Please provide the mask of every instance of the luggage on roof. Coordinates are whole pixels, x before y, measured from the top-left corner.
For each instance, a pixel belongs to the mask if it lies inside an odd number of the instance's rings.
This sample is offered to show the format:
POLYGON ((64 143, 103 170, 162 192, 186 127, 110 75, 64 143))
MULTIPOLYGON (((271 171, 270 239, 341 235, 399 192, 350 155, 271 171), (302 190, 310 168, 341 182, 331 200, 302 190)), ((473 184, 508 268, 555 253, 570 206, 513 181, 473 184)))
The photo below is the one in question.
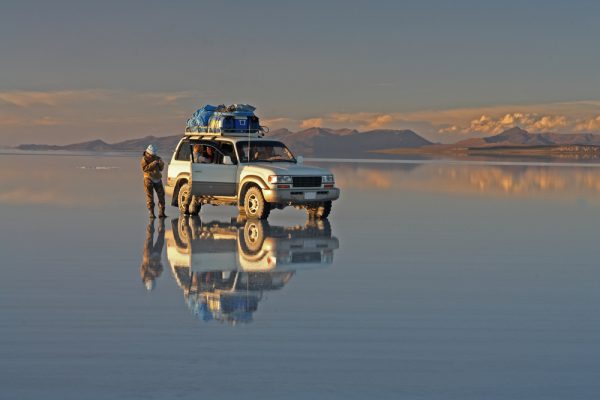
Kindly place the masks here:
POLYGON ((258 134, 261 130, 259 119, 254 113, 255 107, 248 104, 234 104, 229 106, 221 105, 218 106, 206 105, 197 110, 187 122, 186 130, 186 134, 195 133, 205 133, 219 135, 237 135, 258 134))
POLYGON ((210 105, 205 105, 196 111, 188 121, 187 124, 188 127, 201 126, 208 126, 209 120, 212 115, 217 109, 217 107, 210 105))

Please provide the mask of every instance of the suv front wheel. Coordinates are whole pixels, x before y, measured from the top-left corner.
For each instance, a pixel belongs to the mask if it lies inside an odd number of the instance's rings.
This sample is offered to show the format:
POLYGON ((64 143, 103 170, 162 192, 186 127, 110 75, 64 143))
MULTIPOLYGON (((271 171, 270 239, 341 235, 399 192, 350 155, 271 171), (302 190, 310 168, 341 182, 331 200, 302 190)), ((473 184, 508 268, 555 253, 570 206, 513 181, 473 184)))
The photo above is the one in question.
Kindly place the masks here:
POLYGON ((261 190, 257 187, 253 186, 246 191, 244 198, 244 210, 247 217, 249 218, 266 219, 270 212, 270 204, 266 202, 263 195, 261 190))

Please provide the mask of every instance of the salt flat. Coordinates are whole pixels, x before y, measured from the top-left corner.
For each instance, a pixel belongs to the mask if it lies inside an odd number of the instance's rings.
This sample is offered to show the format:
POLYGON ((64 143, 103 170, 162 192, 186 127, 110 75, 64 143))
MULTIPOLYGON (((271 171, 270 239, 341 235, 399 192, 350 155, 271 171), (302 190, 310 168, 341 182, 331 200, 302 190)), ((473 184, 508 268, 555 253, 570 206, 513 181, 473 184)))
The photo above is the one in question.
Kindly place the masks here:
POLYGON ((144 268, 144 253, 148 224, 137 157, 65 156, 0 154, 0 251, 2 255, 0 293, 0 398, 95 399, 217 398, 414 399, 591 399, 599 392, 600 349, 599 282, 597 232, 600 225, 600 170, 589 165, 410 162, 390 163, 327 162, 343 192, 327 224, 311 225, 298 210, 273 211, 257 249, 244 248, 244 225, 234 221, 235 208, 205 207, 200 220, 182 219, 172 207, 163 229, 154 222, 153 246, 162 233, 165 240, 159 260, 144 268), (272 260, 273 271, 251 258, 261 250, 272 260), (148 292, 142 276, 150 270, 154 289, 148 292))

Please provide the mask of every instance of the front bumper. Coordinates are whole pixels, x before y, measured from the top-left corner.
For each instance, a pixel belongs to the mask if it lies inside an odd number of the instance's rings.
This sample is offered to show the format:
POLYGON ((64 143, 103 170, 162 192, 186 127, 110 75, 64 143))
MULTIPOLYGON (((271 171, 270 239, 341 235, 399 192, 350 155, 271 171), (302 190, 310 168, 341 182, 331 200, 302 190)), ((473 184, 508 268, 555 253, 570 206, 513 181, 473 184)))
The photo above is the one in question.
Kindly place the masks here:
POLYGON ((339 188, 292 188, 288 189, 264 189, 262 190, 265 200, 270 203, 297 204, 307 204, 311 203, 335 200, 339 198, 340 192, 339 188))

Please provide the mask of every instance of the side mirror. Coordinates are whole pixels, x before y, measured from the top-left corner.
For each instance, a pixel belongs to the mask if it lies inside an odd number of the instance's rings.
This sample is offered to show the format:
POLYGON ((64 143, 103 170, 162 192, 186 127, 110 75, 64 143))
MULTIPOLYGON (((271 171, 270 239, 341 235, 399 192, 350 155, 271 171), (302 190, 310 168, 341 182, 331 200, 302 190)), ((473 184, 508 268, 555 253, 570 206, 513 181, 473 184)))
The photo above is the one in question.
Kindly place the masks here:
POLYGON ((296 158, 297 164, 303 164, 304 160, 303 156, 297 156, 296 158))
POLYGON ((225 155, 223 158, 223 164, 226 165, 233 165, 233 162, 230 156, 225 155))

